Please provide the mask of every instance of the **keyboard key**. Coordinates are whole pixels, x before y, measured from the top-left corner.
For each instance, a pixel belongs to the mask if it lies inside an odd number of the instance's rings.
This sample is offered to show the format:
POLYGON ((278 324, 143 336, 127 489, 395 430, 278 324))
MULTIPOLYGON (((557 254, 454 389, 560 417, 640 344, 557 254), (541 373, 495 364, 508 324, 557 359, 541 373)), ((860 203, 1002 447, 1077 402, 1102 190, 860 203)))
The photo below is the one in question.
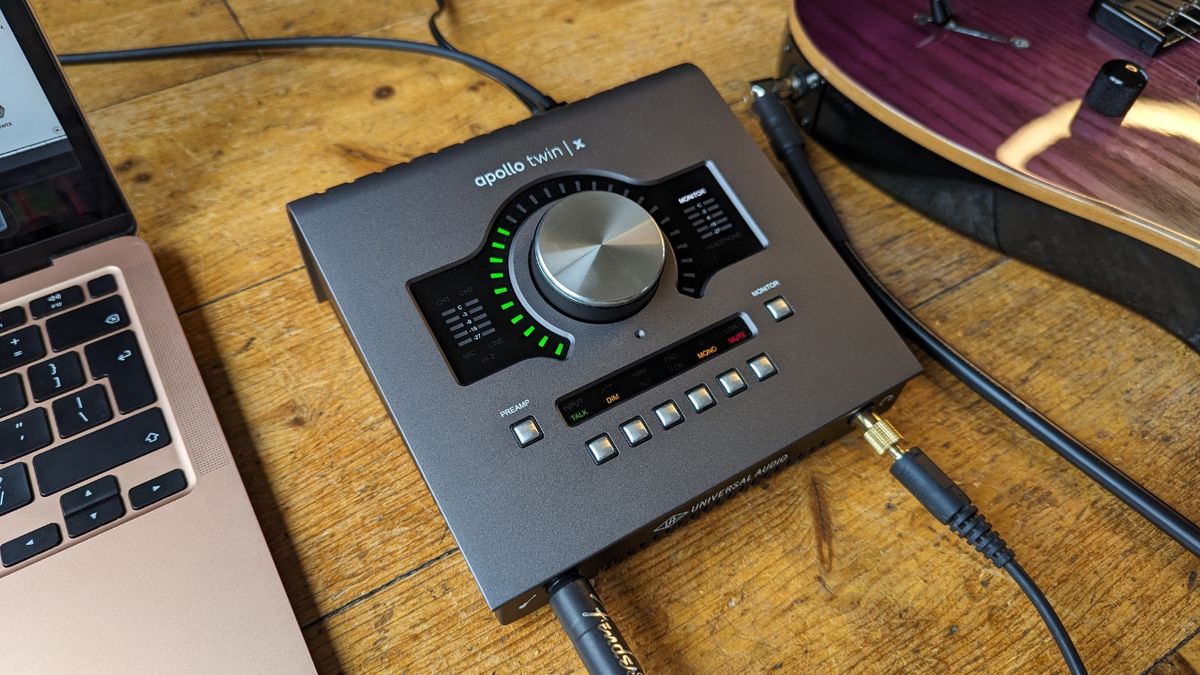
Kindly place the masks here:
POLYGON ((83 289, 79 286, 72 286, 31 301, 30 306, 31 313, 35 319, 44 317, 56 312, 82 304, 84 299, 83 289))
POLYGON ((35 365, 30 367, 28 371, 30 386, 35 401, 39 402, 44 401, 77 388, 84 384, 84 377, 79 357, 75 352, 69 352, 60 356, 35 365))
POLYGON ((13 332, 0 337, 0 373, 34 362, 45 356, 45 350, 39 327, 34 325, 13 332))
POLYGON ((35 408, 15 417, 0 422, 0 462, 7 462, 49 445, 53 441, 46 412, 41 408, 35 408))
POLYGON ((98 480, 65 493, 60 498, 60 505, 65 517, 91 507, 103 501, 110 499, 119 495, 120 491, 116 478, 112 476, 107 476, 98 480))
POLYGON ((153 408, 37 455, 32 460, 40 494, 48 496, 88 479, 101 474, 170 444, 171 440, 161 409, 153 408))
POLYGON ((22 381, 19 374, 14 374, 0 378, 0 418, 24 408, 27 402, 22 381))
POLYGON ((11 567, 52 549, 61 543, 61 532, 57 524, 51 523, 1 545, 0 546, 0 563, 5 567, 11 567))
POLYGON ((25 311, 22 307, 19 306, 0 311, 0 330, 7 330, 24 324, 26 320, 26 315, 25 311))
POLYGON ((33 496, 30 488, 28 472, 25 465, 18 463, 0 470, 0 517, 32 502, 33 496))
POLYGON ((187 487, 187 480, 182 470, 176 469, 157 478, 132 488, 129 493, 130 504, 134 510, 142 509, 175 494, 180 492, 187 487))
POLYGON ((65 522, 68 534, 71 538, 76 538, 119 519, 125 514, 124 505, 119 496, 103 501, 89 508, 72 514, 65 517, 65 522))
POLYGON ((59 435, 64 438, 70 437, 108 421, 113 417, 103 385, 95 385, 89 388, 54 401, 52 407, 59 435))
POLYGON ((107 295, 116 291, 118 287, 116 279, 113 275, 109 274, 90 280, 87 285, 90 296, 94 299, 107 295))
POLYGON ((46 329, 53 351, 60 351, 78 345, 128 326, 130 322, 123 299, 119 296, 112 296, 68 313, 51 318, 46 323, 46 329))
POLYGON ((158 399, 135 335, 132 331, 125 331, 87 346, 85 350, 92 377, 96 379, 108 377, 118 410, 122 413, 127 413, 154 403, 158 399))

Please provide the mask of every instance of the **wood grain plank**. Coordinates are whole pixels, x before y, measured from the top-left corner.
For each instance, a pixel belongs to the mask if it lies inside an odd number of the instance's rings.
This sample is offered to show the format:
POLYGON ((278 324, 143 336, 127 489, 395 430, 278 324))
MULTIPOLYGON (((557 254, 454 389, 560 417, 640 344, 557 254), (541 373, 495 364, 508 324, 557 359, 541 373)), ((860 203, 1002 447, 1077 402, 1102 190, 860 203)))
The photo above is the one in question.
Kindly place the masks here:
MULTIPOLYGON (((32 4, 56 50, 62 53, 95 51, 177 43, 181 41, 223 40, 245 37, 222 0, 158 0, 151 2, 132 0, 33 0, 32 4)), ((222 57, 105 65, 73 66, 67 69, 68 77, 84 109, 91 111, 214 74, 254 61, 254 54, 222 57)))
POLYGON ((1200 645, 1193 634, 1189 640, 1157 661, 1147 672, 1151 675, 1196 675, 1200 670, 1200 645))
MULTIPOLYGON (((437 6, 433 1, 385 0, 356 3, 351 12, 344 3, 322 2, 318 0, 229 0, 229 5, 249 35, 256 37, 288 35, 330 35, 357 34, 401 23, 405 24, 418 18, 427 18, 437 6)), ((418 38, 428 42, 432 39, 423 32, 418 38)))

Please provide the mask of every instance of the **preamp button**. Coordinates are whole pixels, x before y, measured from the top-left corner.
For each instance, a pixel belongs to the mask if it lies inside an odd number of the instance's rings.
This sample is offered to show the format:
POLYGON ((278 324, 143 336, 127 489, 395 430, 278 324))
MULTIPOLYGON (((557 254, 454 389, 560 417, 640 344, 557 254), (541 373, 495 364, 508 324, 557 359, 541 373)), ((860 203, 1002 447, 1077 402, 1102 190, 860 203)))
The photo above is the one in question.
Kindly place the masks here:
POLYGON ((735 396, 745 390, 747 386, 739 372, 735 369, 732 369, 718 376, 718 382, 725 394, 729 397, 735 396))
POLYGON ((778 296, 765 303, 767 310, 775 321, 781 321, 793 315, 793 311, 789 303, 782 296, 778 296))
POLYGON ((617 455, 617 450, 608 434, 603 434, 587 442, 587 448, 591 454, 596 464, 602 464, 617 455))
POLYGON ((684 421, 683 415, 674 401, 667 401, 654 409, 654 413, 658 419, 664 430, 669 429, 684 421))
POLYGON ((520 447, 526 447, 534 443, 543 438, 543 434, 539 426, 533 417, 527 417, 515 423, 511 427, 520 447))
POLYGON ((772 376, 777 373, 776 367, 771 360, 766 354, 760 354, 747 362, 748 366, 758 381, 762 381, 772 376))
POLYGON ((715 400, 710 391, 705 385, 700 385, 686 392, 686 396, 694 409, 697 413, 702 412, 716 405, 715 400))
POLYGON ((621 431, 632 448, 640 444, 649 439, 651 435, 649 428, 640 416, 628 421, 621 425, 621 431))

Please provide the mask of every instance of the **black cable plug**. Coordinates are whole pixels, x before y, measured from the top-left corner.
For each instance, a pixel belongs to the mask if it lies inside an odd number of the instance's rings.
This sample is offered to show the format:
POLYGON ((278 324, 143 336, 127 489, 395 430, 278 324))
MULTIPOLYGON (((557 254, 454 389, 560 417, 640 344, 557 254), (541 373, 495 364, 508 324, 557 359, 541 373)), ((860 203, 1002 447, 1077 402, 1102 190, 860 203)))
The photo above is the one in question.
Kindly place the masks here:
POLYGON ((905 446, 903 438, 891 424, 872 412, 859 412, 851 419, 878 454, 892 457, 891 474, 940 522, 971 545, 997 567, 1009 573, 1034 605, 1059 649, 1072 675, 1086 675, 1086 669, 1063 624, 1042 592, 1015 559, 1014 553, 973 504, 964 491, 919 448, 905 446))
POLYGON ((973 546, 997 567, 1003 569, 1013 558, 1013 553, 961 489, 919 448, 913 447, 892 463, 891 473, 935 518, 973 546))
POLYGON ((588 580, 573 571, 559 577, 547 585, 549 603, 575 648, 582 662, 591 675, 645 675, 642 668, 588 580))

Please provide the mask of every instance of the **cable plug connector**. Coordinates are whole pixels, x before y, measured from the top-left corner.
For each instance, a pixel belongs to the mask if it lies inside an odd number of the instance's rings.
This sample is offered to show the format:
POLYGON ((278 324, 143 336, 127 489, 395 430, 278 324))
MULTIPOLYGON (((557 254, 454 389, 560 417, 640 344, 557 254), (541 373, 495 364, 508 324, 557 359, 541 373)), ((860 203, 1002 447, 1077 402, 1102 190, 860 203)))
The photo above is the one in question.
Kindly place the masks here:
POLYGON ((891 423, 872 412, 859 412, 853 418, 853 422, 858 426, 869 445, 880 455, 889 455, 895 460, 899 460, 908 450, 904 443, 903 437, 891 423))
POLYGON ((878 454, 890 456, 893 460, 891 474, 940 522, 971 545, 998 568, 1004 568, 1014 557, 1013 552, 972 503, 969 497, 918 447, 907 448, 901 434, 888 422, 872 412, 859 412, 852 419, 867 441, 878 454))

